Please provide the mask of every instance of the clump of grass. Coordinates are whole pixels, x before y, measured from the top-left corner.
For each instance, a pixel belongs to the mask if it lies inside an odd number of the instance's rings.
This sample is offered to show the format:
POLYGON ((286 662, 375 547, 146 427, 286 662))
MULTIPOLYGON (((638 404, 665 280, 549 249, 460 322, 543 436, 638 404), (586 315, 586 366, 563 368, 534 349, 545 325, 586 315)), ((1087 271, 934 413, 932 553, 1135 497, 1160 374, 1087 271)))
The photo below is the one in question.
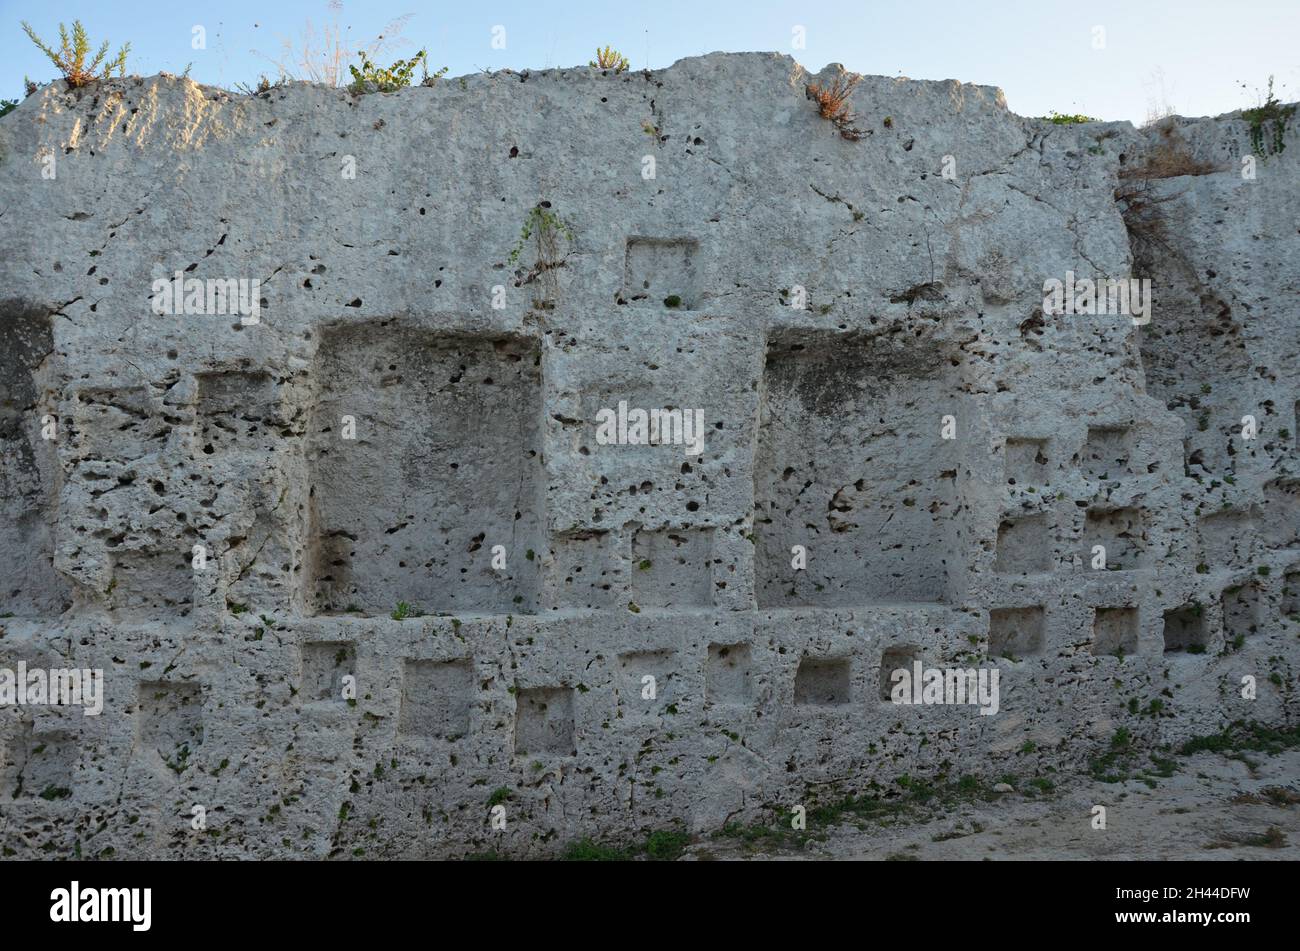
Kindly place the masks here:
POLYGON ((616 73, 620 73, 629 69, 629 62, 627 58, 609 45, 602 49, 598 48, 596 52, 596 59, 588 62, 590 67, 605 70, 612 70, 616 73))
POLYGON ((1178 750, 1179 755, 1188 756, 1201 752, 1214 752, 1226 755, 1247 752, 1260 752, 1272 755, 1300 746, 1300 726, 1277 728, 1269 727, 1254 721, 1249 722, 1237 720, 1218 733, 1187 740, 1178 750))
POLYGON ((1242 840, 1243 845, 1266 848, 1283 848, 1287 843, 1287 836, 1282 830, 1275 826, 1271 826, 1263 833, 1253 836, 1249 836, 1242 840))
POLYGON ((290 81, 284 74, 273 83, 265 74, 261 74, 255 88, 245 83, 236 83, 234 87, 240 93, 251 96, 261 96, 266 97, 273 90, 287 85, 290 81))
MULTIPOLYGON (((1132 779, 1142 782, 1150 788, 1156 788, 1158 779, 1172 777, 1180 765, 1174 760, 1151 753, 1142 754, 1129 728, 1119 727, 1113 736, 1107 749, 1089 761, 1089 775, 1096 781, 1108 784, 1121 783, 1132 779)), ((1137 712, 1131 704, 1130 711, 1137 712)))
POLYGON ((399 601, 390 615, 393 620, 401 621, 409 618, 417 618, 422 616, 423 612, 419 607, 409 604, 404 601, 399 601))
POLYGON ((179 776, 184 773, 191 763, 189 761, 191 754, 188 744, 182 744, 177 749, 175 755, 175 762, 168 758, 164 757, 164 764, 179 776))
POLYGON ((1231 801, 1235 804, 1256 804, 1271 805, 1283 808, 1293 805, 1300 804, 1300 793, 1286 787, 1276 786, 1263 787, 1258 793, 1242 793, 1235 796, 1231 801))
MULTIPOLYGON (((770 819, 751 824, 729 823, 713 834, 714 838, 735 840, 747 851, 793 849, 805 849, 811 842, 824 841, 833 827, 848 823, 862 830, 877 826, 889 826, 932 817, 938 811, 948 811, 962 803, 991 802, 999 797, 987 782, 971 774, 954 779, 941 777, 935 782, 903 775, 895 779, 894 788, 880 788, 868 794, 833 798, 812 805, 807 812, 807 829, 797 830, 791 828, 788 811, 781 807, 770 807, 770 819)), ((1003 777, 1018 787, 1023 786, 1027 795, 1047 795, 1055 789, 1047 779, 1018 780, 1014 777, 1003 777)))
POLYGON ((673 861, 680 857, 691 842, 691 835, 678 829, 663 829, 650 832, 643 843, 621 846, 599 842, 586 838, 570 843, 561 857, 567 861, 631 861, 641 857, 654 861, 673 861))
POLYGON ((97 80, 110 78, 115 69, 121 77, 125 75, 126 58, 130 49, 130 43, 123 45, 114 58, 104 62, 110 45, 106 39, 88 64, 87 59, 91 45, 85 29, 78 19, 73 22, 71 39, 64 24, 59 23, 60 45, 57 50, 45 44, 26 21, 20 23, 30 39, 58 68, 69 85, 75 88, 85 86, 97 80), (102 64, 102 74, 98 72, 102 64))
POLYGON ((616 847, 595 842, 584 838, 569 844, 562 856, 563 861, 629 861, 633 857, 626 851, 616 847))
POLYGON ((843 138, 850 141, 857 141, 863 138, 866 133, 856 127, 857 116, 850 110, 848 101, 853 91, 860 81, 862 77, 842 74, 828 86, 817 84, 811 84, 806 87, 806 96, 817 103, 820 117, 833 123, 843 138))
POLYGON ((688 833, 678 830, 656 830, 650 833, 642 847, 642 851, 650 860, 665 861, 672 861, 677 859, 685 850, 691 841, 691 837, 688 833))
POLYGON ((1264 832, 1251 835, 1227 837, 1206 844, 1205 849, 1229 849, 1238 846, 1275 849, 1285 847, 1288 843, 1286 834, 1276 826, 1271 826, 1264 832))

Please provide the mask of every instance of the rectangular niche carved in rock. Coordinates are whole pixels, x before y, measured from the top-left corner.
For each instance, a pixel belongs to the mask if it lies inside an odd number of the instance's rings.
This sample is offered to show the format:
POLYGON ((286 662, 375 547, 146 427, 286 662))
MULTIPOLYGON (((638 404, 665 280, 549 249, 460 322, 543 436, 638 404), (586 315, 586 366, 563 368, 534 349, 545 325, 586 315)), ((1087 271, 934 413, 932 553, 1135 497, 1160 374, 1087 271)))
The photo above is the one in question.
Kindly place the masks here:
POLYGON ((794 701, 796 705, 827 706, 838 706, 850 703, 851 683, 851 663, 849 657, 804 657, 798 666, 794 684, 794 701))
POLYGON ((54 535, 53 531, 58 465, 54 441, 42 438, 41 376, 46 370, 46 360, 54 351, 50 319, 43 311, 0 314, 0 411, 0 596, 1 612, 23 617, 57 617, 72 603, 66 582, 53 567, 54 535))
POLYGON ((604 531, 573 531, 553 536, 549 556, 545 564, 544 602, 547 609, 598 609, 612 606, 619 592, 618 577, 610 556, 609 533, 604 531))
POLYGON ((1182 652, 1200 654, 1205 652, 1208 642, 1204 608, 1198 603, 1190 603, 1163 613, 1164 654, 1182 652))
POLYGON ((78 390, 72 409, 73 415, 71 441, 77 456, 84 459, 94 459, 125 466, 165 451, 172 426, 161 414, 155 411, 148 388, 141 386, 124 387, 91 387, 78 390))
MULTIPOLYGON (((165 475, 172 466, 162 464, 162 457, 169 447, 172 424, 144 386, 86 387, 78 390, 72 403, 68 439, 76 465, 68 480, 87 491, 69 497, 81 500, 81 511, 69 513, 61 522, 73 547, 100 553, 100 562, 111 565, 109 583, 94 577, 94 585, 104 592, 105 606, 124 617, 188 616, 194 600, 195 571, 191 568, 192 546, 200 540, 198 530, 172 508, 178 499, 156 475, 165 475), (114 504, 101 505, 96 499, 112 490, 114 504)), ((78 571, 87 561, 81 558, 67 570, 78 571)))
POLYGON ((538 560, 526 555, 543 549, 540 356, 534 341, 435 332, 392 321, 333 327, 325 332, 316 366, 320 393, 309 430, 311 482, 310 603, 319 612, 357 611, 386 617, 402 601, 429 613, 533 613, 537 606, 538 560), (355 439, 343 439, 344 416, 355 425, 355 439), (493 568, 494 549, 504 555, 505 568, 493 568))
POLYGON ((1142 328, 1137 340, 1148 394, 1167 405, 1184 420, 1188 443, 1185 453, 1191 474, 1220 477, 1234 468, 1229 446, 1240 441, 1239 421, 1244 408, 1238 405, 1241 383, 1256 371, 1249 349, 1243 345, 1245 315, 1214 291, 1214 281, 1179 271, 1178 254, 1172 247, 1163 249, 1149 248, 1147 266, 1171 278, 1157 283, 1155 309, 1161 316, 1142 328))
POLYGON ((146 682, 139 685, 138 725, 140 745, 143 749, 156 751, 163 764, 179 776, 186 771, 203 740, 202 696, 198 684, 174 682, 146 682))
POLYGON ((336 641, 306 642, 301 646, 301 669, 300 692, 304 702, 331 702, 340 703, 345 702, 343 677, 356 676, 356 647, 350 642, 336 641))
POLYGON ((79 750, 75 736, 66 731, 34 732, 32 722, 26 721, 21 724, 9 744, 4 762, 0 766, 0 793, 6 801, 23 798, 39 797, 51 802, 71 797, 73 778, 79 757, 79 750))
POLYGON ((616 690, 619 706, 632 715, 649 715, 662 713, 680 699, 680 686, 675 651, 669 650, 624 653, 618 656, 619 675, 616 690))
POLYGON ((1093 564, 1095 546, 1104 547, 1105 565, 1107 570, 1131 570, 1142 566, 1145 560, 1146 542, 1141 512, 1134 508, 1114 509, 1088 509, 1085 519, 1083 563, 1089 566, 1093 564))
POLYGON ((1045 612, 1041 606, 994 609, 990 611, 989 640, 989 656, 1015 659, 1040 654, 1043 650, 1045 638, 1045 612))
POLYGON ((1203 409, 1197 420, 1188 422, 1189 427, 1197 427, 1184 438, 1184 461, 1188 476, 1221 476, 1235 471, 1235 460, 1232 443, 1240 435, 1236 429, 1219 427, 1202 432, 1200 428, 1208 418, 1209 410, 1203 409))
POLYGON ((1008 484, 1023 485, 1044 485, 1047 481, 1049 460, 1047 454, 1048 442, 1045 438, 1023 437, 1008 437, 1005 446, 1005 476, 1008 484))
POLYGON ((751 646, 744 642, 731 644, 710 644, 708 650, 705 691, 706 698, 710 703, 726 705, 748 705, 753 695, 751 646))
POLYGON ((629 300, 689 310, 695 307, 697 290, 696 256, 698 241, 691 238, 668 238, 628 237, 626 247, 624 297, 629 300))
POLYGON ((1233 647, 1240 647, 1244 640, 1257 631, 1259 619, 1260 601, 1259 587, 1255 582, 1225 589, 1222 598, 1225 639, 1233 647))
POLYGON ((192 564, 191 536, 178 534, 174 541, 175 547, 168 551, 162 540, 148 548, 115 551, 110 543, 114 578, 106 602, 115 610, 126 615, 187 616, 192 609, 195 574, 192 564))
POLYGON ((1040 514, 1025 517, 1004 519, 999 525, 994 566, 994 572, 1001 574, 1032 574, 1050 571, 1052 551, 1047 516, 1040 514))
POLYGON ((90 387, 77 390, 70 409, 72 420, 69 436, 73 456, 79 460, 70 481, 86 488, 81 510, 62 522, 75 545, 85 550, 100 550, 111 565, 111 579, 104 589, 106 606, 125 618, 186 616, 192 608, 195 574, 191 566, 192 546, 201 539, 195 526, 171 508, 181 503, 159 478, 173 467, 164 464, 162 456, 168 450, 172 424, 144 386, 131 387, 90 387), (94 499, 111 490, 115 504, 102 506, 94 499))
POLYGON ((1264 499, 1261 523, 1266 546, 1275 549, 1300 547, 1300 480, 1290 479, 1278 479, 1269 482, 1263 487, 1264 499))
POLYGON ((515 752, 519 755, 544 753, 562 756, 576 755, 573 689, 564 687, 516 688, 515 752))
POLYGON ((198 420, 197 447, 200 454, 209 455, 225 451, 260 451, 278 449, 283 421, 279 414, 278 389, 270 374, 265 371, 224 371, 197 373, 198 395, 196 407, 198 420))
POLYGON ((1090 426, 1082 454, 1082 465, 1085 476, 1093 480, 1112 480, 1122 478, 1130 473, 1132 442, 1131 428, 1123 426, 1090 426))
POLYGON ((1282 614, 1287 617, 1300 616, 1300 571, 1287 571, 1283 579, 1281 609, 1282 614))
POLYGON ((962 420, 962 396, 949 359, 942 358, 935 344, 811 331, 769 342, 754 472, 755 588, 759 607, 844 606, 874 603, 940 603, 950 600, 954 581, 964 570, 964 510, 958 500, 956 441, 941 439, 941 418, 950 414, 962 420), (797 545, 806 549, 806 569, 792 566, 792 548, 797 545))
POLYGON ((674 608, 707 607, 712 606, 712 529, 670 529, 655 531, 637 531, 633 538, 632 599, 641 608, 674 608))
POLYGON ((454 740, 469 734, 474 684, 473 666, 469 658, 447 661, 423 660, 406 660, 404 665, 399 723, 399 733, 408 736, 444 738, 454 740))
POLYGON ((892 702, 892 693, 895 683, 893 676, 895 671, 906 670, 910 683, 914 673, 914 663, 921 658, 919 648, 911 646, 889 647, 883 652, 878 677, 879 696, 882 701, 892 702))
POLYGON ((1136 654, 1138 643, 1138 609, 1131 607, 1095 608, 1091 653, 1095 656, 1110 655, 1114 656, 1123 655, 1127 656, 1136 654))
POLYGON ((1252 513, 1244 510, 1224 510, 1201 518, 1198 525, 1201 543, 1201 561, 1210 568, 1241 567, 1250 563, 1253 558, 1257 537, 1257 529, 1252 513))

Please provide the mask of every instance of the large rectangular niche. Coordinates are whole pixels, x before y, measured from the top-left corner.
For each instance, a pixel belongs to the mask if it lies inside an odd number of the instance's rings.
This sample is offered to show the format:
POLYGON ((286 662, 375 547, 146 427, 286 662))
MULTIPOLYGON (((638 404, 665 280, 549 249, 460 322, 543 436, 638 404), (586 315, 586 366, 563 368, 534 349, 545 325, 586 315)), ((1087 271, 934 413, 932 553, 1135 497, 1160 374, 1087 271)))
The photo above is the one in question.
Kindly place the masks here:
POLYGON ((540 437, 540 357, 535 342, 523 338, 447 333, 385 321, 327 330, 317 360, 318 395, 310 430, 312 553, 308 600, 317 611, 388 615, 403 601, 412 613, 525 613, 537 610, 536 552, 541 550, 543 472, 540 437))
POLYGON ((66 583, 53 567, 53 510, 58 468, 53 441, 42 438, 41 377, 53 348, 51 323, 44 311, 0 311, 0 615, 56 617, 71 603, 66 583))
POLYGON ((956 439, 943 439, 946 415, 957 433, 970 422, 963 418, 955 373, 933 344, 827 333, 813 333, 769 342, 755 471, 755 585, 759 607, 840 606, 868 603, 930 603, 950 601, 963 531, 958 521, 956 439), (800 553, 793 546, 805 546, 806 569, 793 567, 800 553))

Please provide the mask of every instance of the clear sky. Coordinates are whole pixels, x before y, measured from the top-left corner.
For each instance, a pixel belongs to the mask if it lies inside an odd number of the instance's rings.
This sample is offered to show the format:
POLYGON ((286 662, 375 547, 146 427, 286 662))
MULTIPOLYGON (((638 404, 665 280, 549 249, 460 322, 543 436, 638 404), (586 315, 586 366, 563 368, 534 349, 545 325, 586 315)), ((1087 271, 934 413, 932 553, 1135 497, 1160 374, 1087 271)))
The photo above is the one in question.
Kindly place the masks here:
POLYGON ((0 0, 0 98, 21 98, 23 76, 46 82, 57 74, 21 31, 20 20, 28 20, 44 39, 57 38, 57 22, 81 19, 95 41, 132 42, 129 73, 182 72, 190 63, 192 79, 228 87, 276 75, 284 38, 302 39, 309 20, 318 30, 336 22, 363 46, 397 18, 409 13, 389 60, 427 48, 433 69, 446 65, 454 76, 486 68, 540 68, 586 64, 598 45, 611 44, 628 56, 634 68, 668 66, 678 58, 716 51, 786 51, 814 72, 832 61, 862 73, 929 79, 951 79, 1001 86, 1012 111, 1041 116, 1051 110, 1141 122, 1153 106, 1169 106, 1183 115, 1211 115, 1257 104, 1272 73, 1280 99, 1300 99, 1300 0, 856 0, 759 1, 609 0, 427 3, 401 0, 0 0), (206 49, 191 48, 194 25, 206 30, 206 49), (504 27, 505 49, 492 47, 494 26, 504 27), (793 48, 797 26, 804 27, 805 48, 793 48))

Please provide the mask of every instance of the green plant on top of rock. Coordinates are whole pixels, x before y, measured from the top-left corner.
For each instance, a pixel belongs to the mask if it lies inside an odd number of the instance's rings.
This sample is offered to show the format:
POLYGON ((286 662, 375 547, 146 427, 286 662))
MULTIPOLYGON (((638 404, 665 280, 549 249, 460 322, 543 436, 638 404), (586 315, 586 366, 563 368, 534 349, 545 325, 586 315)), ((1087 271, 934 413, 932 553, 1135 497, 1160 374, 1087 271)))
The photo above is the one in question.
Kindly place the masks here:
POLYGON ((0 99, 0 117, 2 117, 10 112, 17 107, 19 101, 15 100, 0 99))
POLYGON ((288 77, 282 74, 274 83, 263 73, 259 77, 258 84, 254 87, 244 83, 236 83, 234 87, 236 91, 249 96, 260 96, 264 98, 269 98, 269 94, 272 90, 286 86, 290 81, 288 77))
POLYGON ((427 69, 427 52, 421 49, 415 56, 405 60, 399 59, 387 68, 381 67, 370 60, 366 52, 360 52, 361 66, 348 66, 354 80, 349 87, 350 91, 357 95, 376 92, 391 92, 411 85, 417 65, 423 68, 423 85, 430 85, 448 71, 446 66, 430 76, 427 69))
POLYGON ((1055 110, 1051 110, 1049 115, 1041 118, 1054 124, 1061 125, 1077 124, 1102 121, 1096 118, 1081 114, 1067 114, 1059 113, 1055 110))
POLYGON ((97 80, 110 78, 115 69, 121 77, 125 75, 125 62, 130 49, 130 43, 123 45, 112 60, 104 61, 110 44, 106 39, 93 58, 87 63, 91 43, 82 24, 77 20, 73 22, 71 38, 64 24, 59 23, 60 45, 57 50, 45 44, 25 20, 20 24, 31 40, 59 69, 70 86, 81 87, 97 80), (102 65, 102 73, 96 74, 102 65))
POLYGON ((1284 139, 1289 120, 1294 116, 1297 108, 1295 104, 1283 106, 1274 94, 1274 77, 1270 75, 1268 79, 1267 92, 1265 99, 1259 106, 1242 111, 1242 118, 1248 122, 1253 154, 1263 157, 1268 155, 1281 153, 1286 145, 1284 139))
POLYGON ((589 67, 607 70, 611 69, 617 74, 630 68, 628 59, 609 45, 602 49, 598 48, 596 52, 596 60, 589 61, 589 67))

